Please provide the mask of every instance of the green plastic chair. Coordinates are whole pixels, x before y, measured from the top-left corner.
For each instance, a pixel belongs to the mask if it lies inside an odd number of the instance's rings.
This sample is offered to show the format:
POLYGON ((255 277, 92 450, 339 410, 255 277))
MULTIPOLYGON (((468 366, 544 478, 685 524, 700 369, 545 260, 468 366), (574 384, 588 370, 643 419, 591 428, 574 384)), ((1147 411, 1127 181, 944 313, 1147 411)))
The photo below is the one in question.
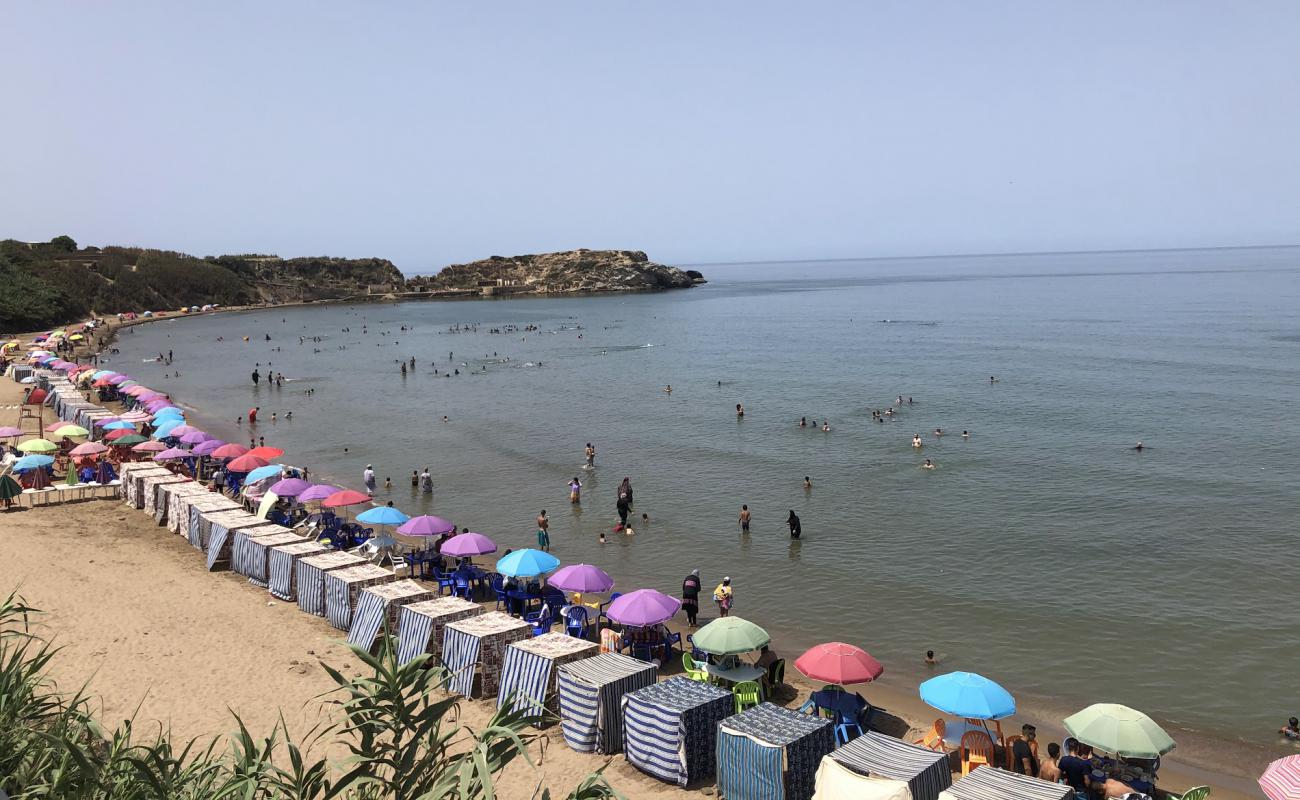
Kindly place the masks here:
POLYGON ((751 681, 743 681, 736 684, 733 689, 733 693, 735 704, 735 711, 738 715, 748 708, 760 705, 762 701, 762 690, 758 683, 751 681))
POLYGON ((1210 795, 1210 788, 1205 786, 1198 786, 1189 790, 1180 796, 1177 796, 1170 792, 1168 796, 1174 800, 1206 800, 1210 795))
POLYGON ((695 681, 704 682, 709 682, 709 677, 707 671, 699 668, 689 652, 688 653, 682 653, 682 664, 688 678, 695 681))

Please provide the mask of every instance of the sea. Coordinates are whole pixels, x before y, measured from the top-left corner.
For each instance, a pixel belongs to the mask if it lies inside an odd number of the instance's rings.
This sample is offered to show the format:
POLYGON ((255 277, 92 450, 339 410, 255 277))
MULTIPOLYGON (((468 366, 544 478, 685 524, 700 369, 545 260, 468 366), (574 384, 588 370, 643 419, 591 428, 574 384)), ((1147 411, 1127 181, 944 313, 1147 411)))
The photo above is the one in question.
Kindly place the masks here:
POLYGON ((864 646, 896 676, 924 678, 923 653, 933 648, 945 669, 977 671, 1004 684, 1026 705, 1064 715, 1094 701, 1121 702, 1143 710, 1180 732, 1276 746, 1276 728, 1300 707, 1300 600, 1296 553, 1300 538, 1300 248, 1005 255, 702 265, 707 285, 662 293, 288 307, 165 321, 124 331, 111 366, 174 396, 196 423, 224 439, 246 443, 252 434, 287 451, 283 460, 358 489, 367 463, 380 476, 378 497, 410 514, 437 513, 512 548, 536 545, 534 518, 545 508, 551 519, 553 552, 565 563, 592 562, 614 575, 621 592, 650 586, 673 594, 693 568, 710 590, 725 575, 734 582, 735 613, 769 628, 784 656, 832 639, 864 646), (616 488, 625 476, 634 485, 633 536, 614 533, 616 488), (428 466, 436 484, 431 498, 411 488, 411 474, 428 466), (567 483, 576 476, 584 486, 581 505, 569 504, 567 483), (753 512, 752 530, 743 535, 736 520, 743 503, 753 512), (254 370, 284 374, 282 386, 249 379, 254 370), (802 539, 788 536, 789 512, 802 518, 802 539), (587 442, 598 450, 594 469, 583 469, 587 442), (261 407, 252 431, 245 415, 261 407))

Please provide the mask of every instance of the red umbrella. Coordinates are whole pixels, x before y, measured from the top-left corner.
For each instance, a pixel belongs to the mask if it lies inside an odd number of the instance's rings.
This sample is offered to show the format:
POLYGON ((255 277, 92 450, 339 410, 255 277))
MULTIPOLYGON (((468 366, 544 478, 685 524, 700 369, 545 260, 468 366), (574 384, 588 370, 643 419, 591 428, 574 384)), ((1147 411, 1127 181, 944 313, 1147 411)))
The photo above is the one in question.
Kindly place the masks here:
POLYGON ((247 454, 268 460, 278 458, 284 455, 284 451, 278 448, 267 446, 260 446, 248 451, 247 454))
POLYGON ((362 503, 369 502, 371 498, 366 494, 353 490, 342 490, 328 497, 322 502, 322 506, 332 508, 354 505, 362 503))
POLYGON ((42 403, 46 398, 47 394, 45 390, 40 388, 36 388, 27 396, 26 404, 31 405, 37 405, 42 403))
POLYGON ((231 443, 223 445, 212 452, 210 455, 217 458, 233 458, 245 455, 249 452, 248 449, 240 445, 231 443))
POLYGON ((246 454, 238 457, 230 461, 226 466, 227 471, 242 472, 250 472, 255 469, 269 465, 267 460, 250 454, 246 454))
POLYGON ((861 648, 841 642, 832 642, 815 646, 804 653, 795 662, 796 669, 807 677, 837 685, 846 685, 870 682, 883 674, 884 668, 878 661, 861 648))
POLYGON ((109 441, 113 441, 128 436, 137 434, 137 432, 131 429, 125 428, 109 431, 104 438, 109 441))

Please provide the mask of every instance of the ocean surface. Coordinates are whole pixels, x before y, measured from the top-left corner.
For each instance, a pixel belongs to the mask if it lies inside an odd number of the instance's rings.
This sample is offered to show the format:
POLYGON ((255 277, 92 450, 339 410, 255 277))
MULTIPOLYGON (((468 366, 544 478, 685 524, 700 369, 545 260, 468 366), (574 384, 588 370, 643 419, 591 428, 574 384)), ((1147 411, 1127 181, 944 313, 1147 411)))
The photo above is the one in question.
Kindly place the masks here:
POLYGON ((394 487, 377 495, 409 513, 438 513, 511 547, 535 546, 533 519, 543 507, 551 514, 553 550, 564 562, 593 562, 617 576, 620 591, 650 586, 675 594, 684 575, 698 567, 709 589, 726 574, 735 581, 736 613, 771 628, 784 656, 823 640, 862 644, 896 674, 921 676, 924 650, 936 649, 946 669, 975 670, 998 680, 1027 702, 1066 713, 1097 700, 1132 704, 1180 729, 1272 745, 1277 726, 1300 707, 1300 614, 1296 555, 1300 534, 1300 248, 712 265, 708 286, 661 294, 307 307, 201 317, 133 328, 121 337, 114 367, 175 396, 207 430, 246 443, 248 408, 261 406, 257 435, 288 451, 285 460, 358 487, 367 462, 394 487), (636 536, 614 535, 616 487, 625 475, 633 480, 636 536), (437 484, 433 499, 413 493, 410 474, 428 465, 437 484), (288 377, 282 388, 250 383, 254 367, 288 377), (803 539, 792 542, 784 524, 790 509, 802 517, 803 539), (569 505, 566 484, 577 475, 585 485, 582 505, 569 505), (753 511, 753 532, 743 537, 736 521, 742 503, 753 511), (910 399, 893 420, 872 421, 901 395, 910 399), (582 470, 584 443, 597 446, 596 470, 582 470), (796 426, 801 417, 831 424, 831 432, 796 426), (403 378, 397 361, 413 357, 417 367, 403 378), (171 350, 173 365, 143 361, 171 350))

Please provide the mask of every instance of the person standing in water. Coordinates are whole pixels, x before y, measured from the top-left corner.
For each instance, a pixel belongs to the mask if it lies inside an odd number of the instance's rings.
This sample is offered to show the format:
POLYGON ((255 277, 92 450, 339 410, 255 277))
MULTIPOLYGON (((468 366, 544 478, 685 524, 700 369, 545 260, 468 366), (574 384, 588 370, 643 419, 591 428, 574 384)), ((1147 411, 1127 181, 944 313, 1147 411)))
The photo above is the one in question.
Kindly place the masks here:
POLYGON ((801 537, 801 521, 798 515, 790 508, 787 523, 789 527, 791 538, 797 539, 801 537))
POLYGON ((694 569, 684 580, 682 586, 682 608, 686 613, 689 627, 697 627, 698 604, 698 596, 701 589, 701 581, 698 569, 694 569))
POLYGON ((593 443, 588 442, 585 448, 586 466, 589 468, 594 468, 594 459, 596 454, 596 450, 592 444, 593 443))
POLYGON ((255 386, 259 384, 260 379, 260 375, 259 371, 256 367, 251 375, 252 382, 255 386))
POLYGON ((550 544, 549 529, 549 519, 544 508, 537 517, 537 532, 538 548, 545 552, 549 551, 550 544))
POLYGON ((419 478, 420 490, 424 493, 432 494, 433 488, 431 476, 429 472, 429 468, 425 467, 419 478))
POLYGON ((912 446, 919 449, 919 448, 923 447, 923 443, 919 434, 915 434, 912 441, 912 446))
POLYGON ((750 529, 751 513, 746 504, 742 504, 742 508, 739 514, 738 521, 740 525, 742 533, 749 533, 750 529))
POLYGON ((729 576, 723 578, 722 582, 716 587, 713 593, 713 598, 718 607, 720 617, 727 617, 733 604, 734 596, 733 590, 731 586, 731 579, 729 576))
POLYGON ((745 414, 744 409, 742 404, 738 403, 736 405, 736 414, 737 418, 743 418, 745 414))
POLYGON ((582 485, 577 476, 574 476, 569 485, 570 495, 570 502, 573 504, 580 504, 581 500, 581 493, 582 485))
POLYGON ((371 464, 367 464, 363 472, 363 482, 369 495, 373 496, 376 488, 376 477, 371 464))
POLYGON ((633 490, 631 486, 629 477, 625 477, 620 485, 618 492, 618 496, 621 498, 626 498, 629 509, 633 507, 634 503, 633 494, 633 490))
POLYGON ((617 531, 621 531, 625 529, 627 525, 627 517, 630 509, 630 505, 625 495, 620 495, 616 504, 616 508, 620 521, 616 529, 617 531))

